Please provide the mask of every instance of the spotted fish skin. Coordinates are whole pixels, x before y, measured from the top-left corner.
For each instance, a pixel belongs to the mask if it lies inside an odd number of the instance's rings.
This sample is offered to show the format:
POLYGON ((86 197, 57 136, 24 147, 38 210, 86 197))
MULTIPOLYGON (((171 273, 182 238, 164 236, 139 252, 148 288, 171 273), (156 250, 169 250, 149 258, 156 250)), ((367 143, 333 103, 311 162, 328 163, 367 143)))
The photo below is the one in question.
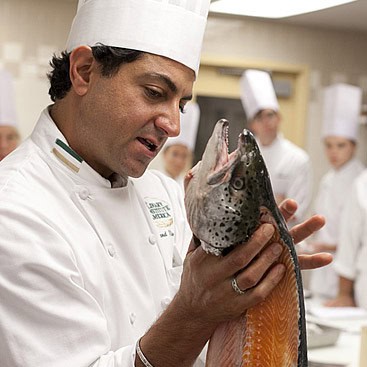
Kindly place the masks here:
POLYGON ((239 136, 237 149, 228 156, 228 121, 223 119, 218 121, 209 140, 201 161, 192 171, 192 177, 186 189, 185 202, 189 222, 194 235, 199 238, 204 249, 209 253, 223 256, 239 243, 246 242, 261 223, 272 223, 276 230, 271 242, 278 242, 284 247, 279 261, 286 266, 286 274, 280 283, 266 300, 258 305, 245 311, 239 319, 220 325, 211 338, 208 350, 206 367, 307 367, 307 344, 302 279, 295 248, 284 219, 276 204, 266 166, 255 139, 249 131, 245 130, 239 136))

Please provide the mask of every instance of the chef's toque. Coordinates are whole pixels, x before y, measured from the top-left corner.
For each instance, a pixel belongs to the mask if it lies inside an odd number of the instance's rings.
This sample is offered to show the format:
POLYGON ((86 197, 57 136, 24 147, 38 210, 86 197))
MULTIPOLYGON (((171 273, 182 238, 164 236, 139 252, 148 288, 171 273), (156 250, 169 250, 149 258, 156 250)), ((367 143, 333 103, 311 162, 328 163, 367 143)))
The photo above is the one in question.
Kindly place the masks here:
POLYGON ((335 136, 345 137, 354 141, 357 140, 358 126, 362 100, 362 89, 356 86, 340 83, 324 88, 323 112, 322 119, 323 123, 322 130, 322 137, 335 136))
POLYGON ((249 69, 249 70, 244 71, 240 79, 240 86, 241 100, 248 120, 251 121, 260 110, 269 109, 279 112, 279 107, 272 81, 270 75, 265 71, 249 69))
POLYGON ((10 73, 4 70, 0 70, 0 126, 12 126, 16 128, 17 124, 14 87, 13 86, 13 79, 10 73))
POLYGON ((185 113, 181 114, 180 121, 180 134, 176 137, 168 138, 166 142, 164 147, 166 148, 173 145, 182 145, 187 146, 190 151, 193 152, 195 148, 196 140, 200 117, 200 109, 197 103, 193 102, 188 102, 185 107, 185 113))
POLYGON ((75 48, 82 45, 94 46, 100 43, 110 46, 138 50, 170 58, 187 66, 197 73, 199 67, 200 55, 210 0, 79 0, 77 13, 73 22, 67 43, 66 51, 71 51, 75 48))

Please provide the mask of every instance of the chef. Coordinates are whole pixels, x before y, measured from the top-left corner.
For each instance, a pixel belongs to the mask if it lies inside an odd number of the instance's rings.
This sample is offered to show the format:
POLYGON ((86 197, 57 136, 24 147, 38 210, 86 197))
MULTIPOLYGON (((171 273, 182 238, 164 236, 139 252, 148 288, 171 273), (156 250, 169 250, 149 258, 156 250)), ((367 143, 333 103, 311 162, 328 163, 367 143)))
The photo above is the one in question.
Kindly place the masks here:
MULTIPOLYGON (((53 103, 42 112, 31 136, 0 165, 0 354, 2 367, 88 367, 147 367, 200 366, 199 354, 218 325, 225 320, 238 318, 245 310, 265 298, 283 277, 284 267, 276 262, 279 256, 279 244, 274 243, 261 252, 274 233, 272 225, 262 225, 244 246, 239 246, 230 254, 223 258, 208 255, 192 241, 186 218, 181 191, 176 183, 160 172, 145 170, 162 148, 167 138, 179 135, 180 112, 192 97, 193 84, 198 70, 201 46, 210 0, 175 1, 145 0, 80 0, 64 53, 52 57, 49 93, 53 103)), ((316 215, 291 233, 297 242, 323 225, 322 217, 316 215)), ((327 253, 299 258, 303 269, 321 266, 331 261, 327 253)), ((287 218, 295 212, 295 204, 290 200, 280 208, 287 218)))
POLYGON ((335 298, 327 302, 328 306, 344 307, 347 306, 351 307, 356 306, 367 309, 367 272, 366 268, 367 254, 367 170, 365 169, 355 180, 352 185, 348 190, 350 194, 341 217, 341 227, 339 230, 338 245, 335 260, 334 267, 339 277, 338 287, 338 291, 335 298))
MULTIPOLYGON (((307 247, 314 252, 325 251, 335 254, 338 243, 339 230, 342 226, 341 217, 349 198, 350 189, 354 180, 364 170, 364 165, 355 156, 357 145, 358 128, 362 96, 361 88, 347 84, 339 83, 327 87, 324 91, 323 114, 322 121, 323 125, 322 136, 326 156, 331 166, 330 170, 322 177, 315 203, 315 211, 325 216, 326 224, 315 236, 313 240, 307 247)), ((338 290, 338 278, 332 263, 328 267, 313 270, 310 275, 310 289, 313 296, 322 300, 336 297, 338 290)))
POLYGON ((10 73, 9 74, 6 70, 0 69, 0 161, 2 160, 10 153, 16 148, 20 141, 20 136, 17 127, 17 122, 14 91, 13 79, 10 73))
POLYGON ((290 197, 294 199, 298 205, 297 218, 294 218, 293 224, 299 222, 303 217, 310 203, 312 186, 312 176, 310 160, 306 152, 288 140, 283 137, 279 130, 281 121, 281 117, 278 103, 272 81, 269 73, 259 70, 248 69, 244 71, 240 79, 241 99, 247 117, 249 129, 255 134, 268 169, 274 193, 278 203, 285 199, 290 197))
POLYGON ((195 102, 190 102, 185 106, 185 110, 180 119, 180 134, 176 137, 170 137, 164 145, 163 152, 164 173, 175 180, 183 190, 184 184, 184 177, 188 170, 192 167, 192 163, 200 117, 200 110, 199 105, 195 102))

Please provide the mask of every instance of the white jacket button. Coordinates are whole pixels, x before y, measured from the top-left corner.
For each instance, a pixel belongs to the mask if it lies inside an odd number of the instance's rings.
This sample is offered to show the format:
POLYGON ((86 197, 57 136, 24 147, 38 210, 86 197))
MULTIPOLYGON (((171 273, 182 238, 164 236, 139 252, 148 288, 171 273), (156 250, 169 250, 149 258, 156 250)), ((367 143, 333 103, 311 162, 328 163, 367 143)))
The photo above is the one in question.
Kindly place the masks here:
POLYGON ((153 234, 151 234, 148 239, 150 244, 155 245, 157 241, 156 240, 156 236, 153 234))
POLYGON ((129 316, 130 322, 131 326, 132 325, 135 323, 136 317, 136 315, 133 311, 132 314, 131 312, 129 316))
POLYGON ((89 199, 88 198, 90 193, 88 189, 89 188, 84 187, 80 189, 79 193, 79 197, 83 200, 89 199))
POLYGON ((114 257, 116 252, 115 251, 114 247, 111 245, 109 246, 108 246, 107 250, 110 256, 113 257, 114 257))

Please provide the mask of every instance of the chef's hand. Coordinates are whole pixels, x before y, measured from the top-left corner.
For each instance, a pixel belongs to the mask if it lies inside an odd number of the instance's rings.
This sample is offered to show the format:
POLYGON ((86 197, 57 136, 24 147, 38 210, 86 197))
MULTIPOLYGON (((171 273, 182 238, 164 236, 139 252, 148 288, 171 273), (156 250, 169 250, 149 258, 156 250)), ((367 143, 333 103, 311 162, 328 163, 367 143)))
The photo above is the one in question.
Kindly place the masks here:
POLYGON ((356 307, 356 304, 354 299, 352 295, 338 295, 336 298, 329 300, 324 303, 324 306, 331 307, 356 307))
MULTIPOLYGON (((289 231, 293 239, 295 244, 299 243, 310 236, 315 232, 322 228, 325 224, 325 220, 323 216, 319 215, 315 215, 310 218, 302 223, 295 226, 289 231)), ((323 253, 319 253, 308 255, 303 254, 298 256, 299 263, 301 269, 313 269, 325 266, 331 263, 333 258, 331 254, 322 252, 323 253)), ((293 216, 297 209, 297 204, 294 200, 288 199, 279 204, 279 209, 287 222, 293 216)))
POLYGON ((274 233, 274 226, 270 224, 262 224, 246 243, 240 244, 225 256, 216 256, 206 253, 201 246, 197 247, 193 240, 185 260, 181 284, 177 297, 184 308, 193 316, 214 324, 235 318, 243 314, 245 310, 264 300, 281 280, 285 272, 285 265, 276 263, 280 256, 282 249, 281 244, 273 243, 267 246, 274 233), (235 277, 238 286, 245 294, 237 294, 231 284, 235 277))
MULTIPOLYGON (((181 284, 177 297, 182 307, 194 317, 215 323, 231 319, 241 315, 246 309, 264 300, 282 279, 285 271, 284 265, 276 263, 280 255, 277 251, 279 244, 273 243, 267 246, 273 235, 274 231, 273 225, 263 224, 255 232, 248 242, 238 245, 227 256, 220 256, 208 255, 198 243, 193 238, 185 261, 181 284), (236 293, 231 285, 234 277, 236 279, 238 287, 246 293, 241 295, 236 293)), ((300 242, 321 228, 325 222, 323 216, 314 216, 304 222, 294 227, 289 231, 295 243, 300 242)), ((301 269, 312 269, 329 264, 332 260, 332 255, 325 253, 309 255, 299 255, 299 261, 301 269)), ((296 202, 292 200, 286 200, 280 205, 280 209, 286 220, 293 216, 297 208, 296 202)))
POLYGON ((357 305, 355 301, 354 294, 354 280, 339 275, 339 279, 338 294, 336 298, 328 301, 325 304, 325 306, 334 307, 356 307, 357 305))

